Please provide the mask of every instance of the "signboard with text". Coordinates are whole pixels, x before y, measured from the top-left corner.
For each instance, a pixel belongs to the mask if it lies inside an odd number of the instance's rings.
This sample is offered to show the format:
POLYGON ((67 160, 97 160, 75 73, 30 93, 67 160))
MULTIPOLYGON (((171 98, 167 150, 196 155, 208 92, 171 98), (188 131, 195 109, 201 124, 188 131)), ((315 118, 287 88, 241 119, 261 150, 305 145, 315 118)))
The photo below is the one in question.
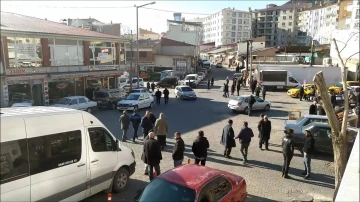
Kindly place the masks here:
POLYGON ((176 66, 177 67, 187 67, 187 62, 185 61, 177 61, 176 66))
POLYGON ((115 70, 117 67, 117 65, 91 65, 93 66, 89 66, 89 71, 95 71, 110 70, 115 70))

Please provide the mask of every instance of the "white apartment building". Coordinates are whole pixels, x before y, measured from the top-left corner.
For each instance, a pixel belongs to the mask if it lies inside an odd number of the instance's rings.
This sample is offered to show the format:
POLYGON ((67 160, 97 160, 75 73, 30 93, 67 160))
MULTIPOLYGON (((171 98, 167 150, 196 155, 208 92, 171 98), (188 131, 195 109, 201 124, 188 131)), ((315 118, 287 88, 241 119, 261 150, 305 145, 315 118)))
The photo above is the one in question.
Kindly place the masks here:
POLYGON ((225 8, 218 12, 209 16, 205 17, 203 23, 203 37, 204 43, 215 42, 215 46, 218 46, 245 40, 251 38, 251 17, 250 13, 246 11, 242 11, 228 8, 225 8))
POLYGON ((299 43, 307 45, 311 44, 314 39, 316 44, 330 44, 332 37, 332 32, 337 29, 339 7, 336 3, 331 5, 321 6, 316 6, 312 8, 307 9, 299 13, 298 24, 298 30, 306 34, 304 35, 298 35, 297 38, 299 43))
POLYGON ((353 29, 359 29, 359 0, 353 0, 353 1, 348 3, 347 7, 347 11, 351 11, 352 15, 351 14, 351 18, 346 19, 346 24, 349 25, 348 28, 353 29))

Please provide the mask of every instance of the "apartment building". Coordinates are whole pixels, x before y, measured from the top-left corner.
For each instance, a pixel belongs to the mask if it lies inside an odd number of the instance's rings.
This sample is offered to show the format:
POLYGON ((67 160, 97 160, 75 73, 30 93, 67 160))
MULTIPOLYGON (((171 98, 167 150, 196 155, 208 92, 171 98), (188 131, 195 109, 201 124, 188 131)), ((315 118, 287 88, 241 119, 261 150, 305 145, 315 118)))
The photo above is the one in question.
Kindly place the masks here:
POLYGON ((348 3, 347 8, 348 11, 351 10, 351 17, 349 20, 348 17, 345 21, 348 28, 350 27, 350 29, 359 29, 359 3, 360 5, 359 0, 353 0, 353 2, 352 3, 348 3))
POLYGON ((297 3, 295 4, 285 4, 281 6, 277 6, 276 4, 271 4, 267 5, 265 9, 255 10, 253 13, 253 18, 254 18, 252 27, 253 31, 253 37, 257 37, 266 36, 265 46, 280 46, 297 45, 298 24, 297 22, 298 18, 298 14, 305 8, 311 7, 312 3, 297 3))
POLYGON ((298 30, 306 34, 302 35, 300 33, 297 37, 298 43, 305 45, 311 44, 314 39, 316 44, 330 44, 332 37, 332 32, 337 29, 338 17, 339 9, 339 5, 335 3, 330 5, 320 6, 320 5, 309 8, 299 13, 298 22, 298 30))
POLYGON ((204 32, 203 35, 204 43, 215 42, 215 46, 218 46, 245 40, 251 38, 251 16, 248 11, 244 11, 226 8, 218 12, 204 18, 203 25, 204 32))

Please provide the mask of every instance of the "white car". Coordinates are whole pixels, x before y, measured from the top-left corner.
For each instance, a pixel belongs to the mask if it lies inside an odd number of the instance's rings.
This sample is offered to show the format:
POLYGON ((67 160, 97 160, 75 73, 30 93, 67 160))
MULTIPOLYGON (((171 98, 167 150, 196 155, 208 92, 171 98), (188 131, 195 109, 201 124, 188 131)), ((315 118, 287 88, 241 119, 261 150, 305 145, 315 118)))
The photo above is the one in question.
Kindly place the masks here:
MULTIPOLYGON (((126 92, 130 92, 130 84, 127 84, 122 86, 121 85, 120 90, 124 90, 126 92)), ((137 89, 137 83, 133 83, 132 85, 132 89, 137 89)), ((143 86, 140 82, 140 88, 144 87, 143 86)))
POLYGON ((154 104, 154 98, 148 93, 130 93, 127 97, 118 102, 117 107, 118 110, 136 110, 144 108, 152 108, 154 104))
POLYGON ((32 102, 23 102, 19 103, 15 103, 10 107, 28 107, 32 106, 32 102))
MULTIPOLYGON (((145 85, 144 84, 143 78, 139 78, 139 80, 137 77, 133 78, 132 79, 132 83, 134 87, 134 83, 136 87, 137 85, 138 79, 139 81, 139 85, 141 86, 145 85)), ((126 82, 128 84, 130 84, 130 80, 128 78, 126 82)))
POLYGON ((190 83, 194 83, 196 87, 197 85, 198 87, 199 82, 200 82, 198 78, 198 75, 196 74, 191 74, 187 75, 182 83, 184 84, 182 85, 188 85, 189 87, 190 83))
POLYGON ((67 96, 69 97, 65 97, 59 100, 57 104, 52 105, 52 107, 58 107, 74 109, 86 111, 89 113, 92 113, 92 110, 97 107, 97 102, 92 101, 87 98, 88 97, 82 96, 67 96))
POLYGON ((200 80, 203 81, 204 80, 206 76, 204 72, 198 72, 197 74, 200 80))
POLYGON ((180 86, 177 86, 174 91, 175 96, 176 98, 185 99, 195 99, 193 100, 197 99, 196 93, 195 92, 191 87, 184 85, 180 86))

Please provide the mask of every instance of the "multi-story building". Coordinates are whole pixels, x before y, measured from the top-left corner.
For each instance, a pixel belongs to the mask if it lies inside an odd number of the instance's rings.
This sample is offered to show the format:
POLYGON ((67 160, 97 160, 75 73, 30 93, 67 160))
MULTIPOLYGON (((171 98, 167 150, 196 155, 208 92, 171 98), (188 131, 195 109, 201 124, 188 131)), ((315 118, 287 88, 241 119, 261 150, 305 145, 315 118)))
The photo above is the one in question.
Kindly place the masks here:
POLYGON ((278 6, 274 4, 269 4, 265 9, 257 10, 253 11, 253 18, 254 18, 252 27, 253 31, 253 36, 255 37, 266 36, 265 46, 277 46, 296 45, 297 33, 297 23, 298 13, 303 9, 311 6, 311 3, 301 3, 293 4, 289 3, 281 6, 278 6))
POLYGON ((218 12, 204 18, 203 25, 204 32, 203 35, 204 43, 215 42, 215 46, 218 46, 226 44, 233 43, 251 38, 251 16, 248 11, 244 11, 226 8, 218 12))
POLYGON ((341 0, 339 3, 338 25, 338 28, 341 29, 359 29, 359 0, 341 0))
POLYGON ((306 9, 299 13, 298 22, 298 27, 299 33, 305 33, 305 35, 301 34, 297 35, 297 39, 298 43, 306 45, 311 44, 312 40, 315 40, 315 43, 324 44, 331 44, 332 34, 333 30, 337 29, 339 5, 338 7, 337 3, 323 6, 318 5, 311 8, 306 9))
POLYGON ((90 17, 87 19, 66 19, 62 20, 63 24, 67 24, 67 25, 76 27, 88 29, 92 31, 100 32, 102 33, 111 35, 116 36, 120 36, 124 33, 121 33, 121 23, 112 23, 112 20, 109 24, 101 22, 100 21, 90 17))

